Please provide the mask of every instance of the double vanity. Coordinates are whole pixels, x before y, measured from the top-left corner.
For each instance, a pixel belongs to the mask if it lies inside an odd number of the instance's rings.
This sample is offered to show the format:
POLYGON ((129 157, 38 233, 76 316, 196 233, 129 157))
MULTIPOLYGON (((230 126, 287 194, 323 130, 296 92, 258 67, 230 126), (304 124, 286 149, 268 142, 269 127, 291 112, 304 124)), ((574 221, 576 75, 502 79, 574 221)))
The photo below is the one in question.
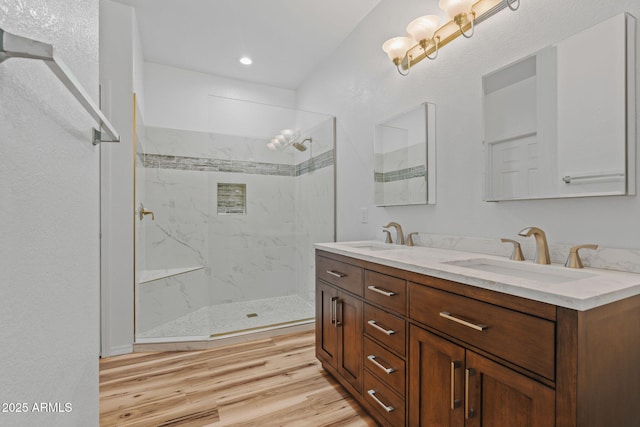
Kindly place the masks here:
POLYGON ((324 368, 338 380, 382 426, 488 426, 492 427, 603 426, 629 427, 640 425, 640 413, 635 409, 640 398, 640 290, 640 274, 586 268, 578 269, 516 261, 501 257, 441 249, 366 241, 316 244, 316 353, 324 368))

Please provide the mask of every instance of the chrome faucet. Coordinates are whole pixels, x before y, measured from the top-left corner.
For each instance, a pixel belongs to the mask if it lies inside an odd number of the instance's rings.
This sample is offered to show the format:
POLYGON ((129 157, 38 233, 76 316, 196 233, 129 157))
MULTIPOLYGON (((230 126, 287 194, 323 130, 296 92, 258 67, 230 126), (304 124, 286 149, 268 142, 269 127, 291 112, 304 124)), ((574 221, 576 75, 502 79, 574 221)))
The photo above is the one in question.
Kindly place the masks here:
POLYGON ((535 263, 542 264, 550 264, 550 257, 548 247, 548 245, 544 231, 537 227, 527 227, 518 233, 520 236, 527 237, 534 235, 536 242, 536 254, 534 260, 535 263))
POLYGON ((396 229, 396 244, 404 245, 405 243, 403 231, 401 225, 395 222, 391 222, 382 228, 386 228, 393 227, 396 229))

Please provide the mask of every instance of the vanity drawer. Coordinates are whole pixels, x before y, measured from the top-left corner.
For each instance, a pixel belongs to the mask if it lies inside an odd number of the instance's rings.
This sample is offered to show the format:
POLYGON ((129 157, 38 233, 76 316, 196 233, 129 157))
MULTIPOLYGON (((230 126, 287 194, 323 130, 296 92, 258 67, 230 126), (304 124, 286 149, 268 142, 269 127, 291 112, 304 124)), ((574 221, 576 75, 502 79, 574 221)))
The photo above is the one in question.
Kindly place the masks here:
POLYGON ((365 337, 364 344, 364 366, 368 369, 383 382, 390 387, 400 395, 405 396, 405 361, 384 348, 370 339, 365 337))
POLYGON ((405 352, 405 320, 365 303, 364 310, 364 328, 365 334, 370 336, 391 349, 404 356, 405 352))
POLYGON ((402 279, 375 272, 365 269, 364 296, 367 301, 373 302, 397 313, 404 315, 406 314, 406 281, 402 279))
POLYGON ((319 256, 316 259, 316 274, 318 278, 335 285, 357 295, 362 296, 362 283, 363 273, 362 268, 342 262, 319 256))
POLYGON ((455 294, 410 282, 409 287, 410 302, 409 316, 413 319, 495 355, 515 364, 552 380, 555 378, 555 323, 550 321, 455 294))
POLYGON ((372 408, 392 426, 405 426, 405 401, 397 395, 386 385, 369 372, 365 370, 364 375, 364 398, 367 404, 372 408))

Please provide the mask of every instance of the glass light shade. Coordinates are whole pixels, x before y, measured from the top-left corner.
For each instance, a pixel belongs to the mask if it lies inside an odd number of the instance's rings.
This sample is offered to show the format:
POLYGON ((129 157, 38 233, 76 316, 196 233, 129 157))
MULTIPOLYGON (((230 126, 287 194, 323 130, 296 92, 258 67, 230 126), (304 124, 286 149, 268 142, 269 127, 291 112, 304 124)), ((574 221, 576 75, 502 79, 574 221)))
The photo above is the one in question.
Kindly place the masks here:
POLYGON ((458 14, 471 14, 473 4, 478 0, 439 0, 439 6, 449 17, 451 19, 455 18, 458 14))
POLYGON ((406 53, 415 43, 414 39, 407 37, 396 37, 386 41, 383 45, 382 48, 387 54, 392 61, 400 60, 404 57, 406 53))
POLYGON ((440 20, 437 15, 426 15, 418 18, 414 20, 408 25, 406 29, 408 33, 412 36, 415 41, 419 42, 423 40, 431 40, 433 37, 439 25, 440 20))
POLYGON ((267 142, 267 147, 271 150, 276 150, 277 147, 276 146, 273 141, 268 143, 267 142))
POLYGON ((284 135, 280 134, 275 137, 275 141, 276 140, 278 144, 283 144, 287 142, 287 140, 284 135))
POLYGON ((295 132, 293 130, 289 129, 283 129, 285 130, 281 130, 281 136, 282 134, 285 138, 290 139, 292 138, 295 132))

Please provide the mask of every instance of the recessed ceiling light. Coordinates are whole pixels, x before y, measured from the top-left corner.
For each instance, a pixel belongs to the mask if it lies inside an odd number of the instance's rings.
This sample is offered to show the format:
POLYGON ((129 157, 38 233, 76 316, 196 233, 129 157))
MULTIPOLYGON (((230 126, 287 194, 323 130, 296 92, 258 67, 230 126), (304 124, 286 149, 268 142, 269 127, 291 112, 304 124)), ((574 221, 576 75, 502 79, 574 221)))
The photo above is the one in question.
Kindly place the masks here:
POLYGON ((252 59, 248 57, 244 56, 239 59, 240 63, 244 65, 251 65, 252 63, 252 59))

